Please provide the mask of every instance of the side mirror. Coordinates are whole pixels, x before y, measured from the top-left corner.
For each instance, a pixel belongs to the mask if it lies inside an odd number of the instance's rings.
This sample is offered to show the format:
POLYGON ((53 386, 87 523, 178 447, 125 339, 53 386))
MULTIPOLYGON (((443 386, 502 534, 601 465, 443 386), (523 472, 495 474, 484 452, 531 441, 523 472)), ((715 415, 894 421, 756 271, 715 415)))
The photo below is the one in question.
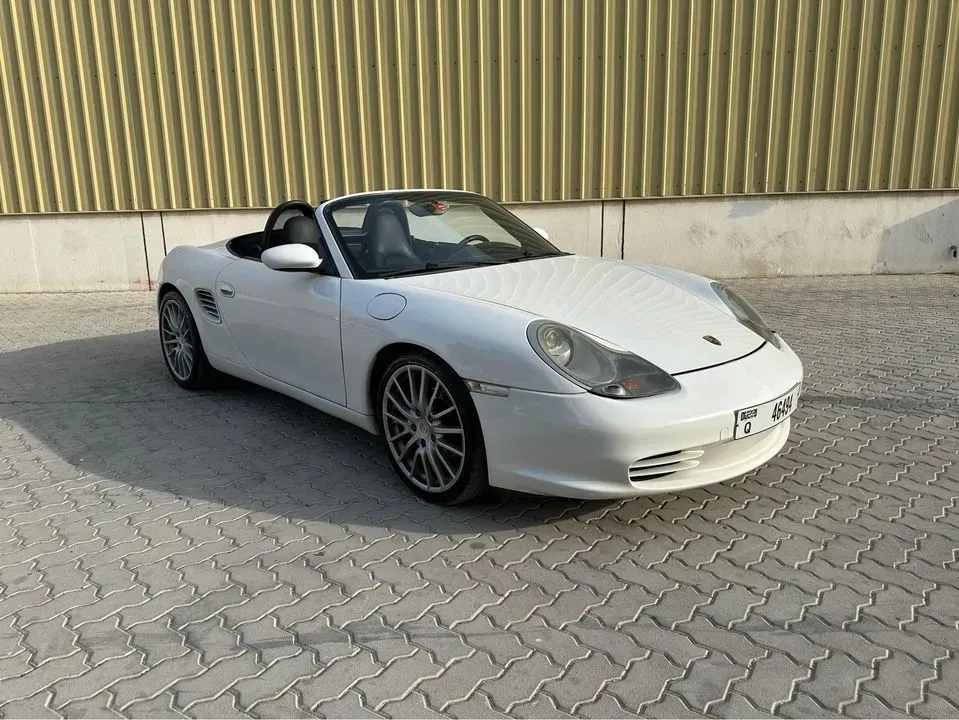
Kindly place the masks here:
POLYGON ((549 242, 549 235, 545 229, 536 227, 538 228, 534 228, 536 232, 549 242))
POLYGON ((263 251, 261 258, 262 263, 271 269, 281 271, 295 271, 312 270, 321 266, 321 260, 317 252, 311 246, 296 243, 276 246, 263 251))

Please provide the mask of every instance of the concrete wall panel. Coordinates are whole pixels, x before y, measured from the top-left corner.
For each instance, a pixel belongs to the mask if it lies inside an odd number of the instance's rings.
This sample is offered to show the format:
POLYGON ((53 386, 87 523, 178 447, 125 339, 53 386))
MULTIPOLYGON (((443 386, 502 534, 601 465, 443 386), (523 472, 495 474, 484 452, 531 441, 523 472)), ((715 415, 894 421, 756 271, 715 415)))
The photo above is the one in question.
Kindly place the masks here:
MULTIPOLYGON (((627 259, 671 266, 714 277, 772 277, 780 275, 959 272, 959 260, 951 258, 950 247, 959 244, 959 192, 909 193, 786 196, 766 199, 742 198, 584 202, 510 206, 514 212, 535 227, 543 227, 561 249, 587 255, 627 259)), ((202 245, 262 228, 267 211, 231 211, 25 216, 0 217, 0 292, 148 289, 166 252, 179 244, 202 245)))
POLYGON ((0 277, 0 291, 9 292, 36 292, 42 287, 37 273, 37 261, 36 250, 31 230, 31 224, 28 217, 13 217, 9 218, 0 218, 0 277))
POLYGON ((139 213, 125 214, 20 216, 11 218, 0 218, 0 290, 10 292, 149 289, 142 221, 139 213))
POLYGON ((167 253, 178 245, 204 245, 247 233, 263 229, 269 214, 269 210, 235 210, 233 211, 209 211, 162 213, 163 233, 167 253))
POLYGON ((771 277, 779 275, 812 275, 959 271, 959 263, 951 257, 949 248, 959 240, 959 192, 924 194, 877 194, 792 196, 764 199, 750 198, 701 199, 694 202, 669 200, 626 202, 625 258, 678 267, 692 272, 719 277, 771 277))
POLYGON ((567 251, 588 255, 600 255, 603 237, 603 202, 574 202, 559 204, 518 204, 508 206, 511 211, 532 226, 546 230, 552 242, 567 251))

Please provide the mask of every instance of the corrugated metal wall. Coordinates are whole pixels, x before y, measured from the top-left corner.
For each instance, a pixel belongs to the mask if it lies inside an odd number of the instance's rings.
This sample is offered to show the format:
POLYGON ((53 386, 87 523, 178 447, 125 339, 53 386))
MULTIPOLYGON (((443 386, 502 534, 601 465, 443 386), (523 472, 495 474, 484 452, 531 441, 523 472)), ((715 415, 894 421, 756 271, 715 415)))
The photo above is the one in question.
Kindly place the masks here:
POLYGON ((0 19, 0 213, 262 207, 296 196, 315 201, 343 192, 393 186, 453 186, 483 191, 505 202, 750 193, 959 187, 959 0, 274 0, 1 0, 0 19))

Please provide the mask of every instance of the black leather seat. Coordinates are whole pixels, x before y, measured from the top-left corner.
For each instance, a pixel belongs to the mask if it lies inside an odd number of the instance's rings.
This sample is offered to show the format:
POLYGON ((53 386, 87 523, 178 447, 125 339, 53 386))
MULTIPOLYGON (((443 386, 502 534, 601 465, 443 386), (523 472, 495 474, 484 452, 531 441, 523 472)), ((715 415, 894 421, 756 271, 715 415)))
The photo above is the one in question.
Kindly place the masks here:
POLYGON ((320 254, 321 238, 321 231, 315 218, 300 215, 289 219, 284 225, 282 238, 275 244, 304 244, 310 246, 320 254))
POLYGON ((402 205, 394 201, 371 202, 364 217, 362 229, 367 240, 364 264, 369 270, 384 270, 416 265, 422 262, 413 250, 408 219, 402 205))

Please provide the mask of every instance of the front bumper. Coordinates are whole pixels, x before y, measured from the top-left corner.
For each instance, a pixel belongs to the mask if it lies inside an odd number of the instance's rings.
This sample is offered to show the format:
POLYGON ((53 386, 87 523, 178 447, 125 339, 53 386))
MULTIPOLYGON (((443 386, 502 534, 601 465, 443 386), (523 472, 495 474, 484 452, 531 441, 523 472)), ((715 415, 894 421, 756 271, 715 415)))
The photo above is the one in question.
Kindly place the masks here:
POLYGON ((608 399, 587 393, 551 394, 512 389, 507 398, 473 393, 484 436, 491 485, 527 493, 589 499, 630 497, 696 488, 738 477, 760 466, 781 451, 791 430, 790 419, 749 438, 732 440, 735 410, 766 402, 786 392, 802 380, 802 363, 785 342, 779 351, 768 344, 748 357, 724 365, 679 376, 682 387, 678 392, 651 398, 631 400, 608 399))

